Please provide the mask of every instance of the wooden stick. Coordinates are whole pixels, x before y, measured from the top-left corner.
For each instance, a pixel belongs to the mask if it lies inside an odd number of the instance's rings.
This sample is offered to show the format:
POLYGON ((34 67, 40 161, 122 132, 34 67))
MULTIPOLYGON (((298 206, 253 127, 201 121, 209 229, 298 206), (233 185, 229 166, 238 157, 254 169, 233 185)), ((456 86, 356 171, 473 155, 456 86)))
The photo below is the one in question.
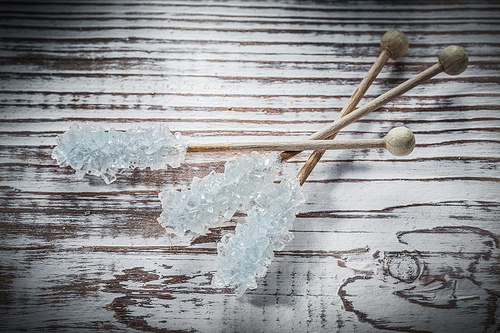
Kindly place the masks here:
MULTIPOLYGON (((390 58, 397 59, 406 53, 409 45, 408 40, 405 34, 397 30, 389 30, 382 36, 380 45, 381 49, 379 56, 357 88, 337 117, 335 121, 350 113, 357 105, 366 92, 389 59, 390 58)), ((301 152, 294 152, 290 151, 281 153, 282 160, 286 160, 296 155, 301 152)), ((336 136, 336 132, 329 138, 323 138, 326 139, 332 139, 336 136)))
POLYGON ((311 140, 289 141, 255 142, 231 143, 227 142, 205 143, 189 143, 187 152, 208 152, 255 150, 281 151, 284 150, 315 150, 320 149, 324 150, 335 149, 358 149, 385 148, 395 156, 405 156, 413 151, 415 144, 415 139, 413 134, 408 128, 402 127, 392 129, 383 139, 365 139, 343 140, 311 140))
MULTIPOLYGON (((336 119, 336 121, 348 114, 356 107, 383 67, 387 63, 389 58, 396 59, 404 55, 408 49, 409 44, 408 39, 404 33, 397 30, 389 30, 382 36, 380 45, 381 51, 379 56, 359 85, 347 103, 341 111, 336 119)), ((300 171, 297 176, 301 181, 301 185, 302 185, 326 151, 327 150, 315 150, 310 156, 300 171)), ((337 132, 325 139, 330 140, 335 139, 337 132)))
POLYGON ((271 151, 294 150, 309 150, 324 149, 328 150, 332 149, 336 150, 347 149, 385 148, 385 141, 382 139, 355 139, 351 140, 338 140, 334 141, 330 140, 305 140, 283 141, 266 141, 244 142, 238 142, 234 143, 228 142, 200 143, 193 142, 189 144, 187 152, 210 152, 233 151, 241 151, 264 150, 271 151))
MULTIPOLYGON (((465 51, 459 46, 453 45, 444 49, 439 56, 439 62, 431 67, 380 96, 372 101, 341 118, 319 131, 308 137, 309 140, 321 140, 329 137, 335 134, 343 128, 355 121, 393 100, 408 91, 438 74, 444 71, 450 75, 457 75, 461 73, 467 68, 468 62, 468 57, 465 51)), ((298 154, 301 151, 286 151, 281 154, 281 159, 286 160, 298 154)), ((302 184, 307 177, 300 180, 302 184)))
POLYGON ((347 103, 341 111, 337 118, 340 118, 351 112, 357 105, 366 92, 389 59, 390 58, 395 60, 405 54, 408 49, 409 45, 408 39, 403 32, 396 30, 387 31, 382 37, 380 45, 381 51, 377 59, 359 85, 347 103))

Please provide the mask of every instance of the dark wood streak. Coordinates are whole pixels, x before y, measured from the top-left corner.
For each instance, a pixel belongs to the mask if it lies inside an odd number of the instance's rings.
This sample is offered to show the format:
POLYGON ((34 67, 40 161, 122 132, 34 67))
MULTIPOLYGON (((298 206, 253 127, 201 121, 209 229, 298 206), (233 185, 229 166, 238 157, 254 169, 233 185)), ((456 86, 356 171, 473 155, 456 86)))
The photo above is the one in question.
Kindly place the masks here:
MULTIPOLYGON (((320 35, 336 34, 336 31, 317 29, 287 29, 267 28, 263 29, 253 28, 236 29, 211 27, 207 28, 193 27, 181 27, 135 26, 128 26, 127 29, 129 31, 149 29, 147 30, 193 31, 202 33, 207 31, 214 32, 229 32, 250 34, 255 33, 280 34, 296 34, 305 35, 310 34, 315 36, 320 35)), ((41 25, 40 26, 34 25, 0 24, 0 29, 8 29, 25 30, 42 29, 45 31, 67 31, 80 32, 91 31, 114 30, 120 30, 124 28, 120 25, 114 26, 108 25, 104 28, 91 26, 65 27, 41 25)), ((443 30, 431 31, 414 29, 413 33, 420 35, 452 35, 459 34, 463 35, 464 31, 443 30)), ((499 31, 472 30, 468 30, 466 34, 473 35, 481 34, 490 35, 500 35, 499 31)), ((342 31, 346 35, 356 35, 358 31, 342 31)), ((374 28, 369 34, 379 34, 385 30, 378 31, 374 28)))
POLYGON ((452 226, 448 227, 437 227, 432 229, 426 230, 425 229, 409 231, 402 232, 398 232, 397 235, 399 241, 404 244, 407 244, 403 239, 405 235, 409 234, 420 233, 434 233, 438 234, 443 233, 472 233, 487 237, 493 241, 496 248, 500 248, 500 237, 490 231, 475 227, 467 226, 452 226))
MULTIPOLYGON (((471 177, 447 177, 439 178, 434 178, 398 178, 397 181, 414 182, 446 182, 459 180, 466 181, 468 180, 473 181, 496 182, 500 181, 500 178, 471 177)), ((363 179, 356 179, 352 178, 350 179, 330 179, 312 180, 308 180, 309 183, 347 183, 370 182, 379 182, 394 181, 394 179, 375 179, 373 178, 369 180, 363 179)))
MULTIPOLYGON (((158 3, 152 4, 152 7, 185 7, 187 12, 191 12, 191 8, 210 8, 208 9, 223 8, 250 9, 257 10, 282 9, 301 12, 330 12, 332 8, 329 6, 320 7, 316 6, 312 7, 301 5, 256 5, 251 3, 243 5, 243 3, 233 4, 229 4, 225 3, 221 4, 213 3, 209 4, 197 3, 190 2, 172 3, 158 3)), ((443 12, 446 14, 451 11, 468 11, 472 10, 479 11, 493 11, 498 10, 498 6, 490 5, 479 6, 478 4, 472 5, 463 5, 470 3, 466 1, 457 1, 453 5, 445 6, 428 6, 434 8, 429 8, 418 6, 418 12, 443 12)), ((359 11, 356 1, 352 3, 347 3, 346 7, 334 6, 333 8, 336 12, 344 12, 359 11)), ((102 1, 98 3, 81 1, 73 5, 77 7, 88 6, 109 6, 115 4, 112 2, 102 1)), ((54 5, 62 6, 60 1, 47 1, 42 4, 32 1, 23 1, 22 4, 32 6, 39 5, 48 7, 54 5)), ((381 13, 394 12, 401 13, 401 9, 397 6, 393 8, 380 8, 374 7, 370 8, 370 12, 383 12, 381 13)), ((143 3, 139 2, 133 3, 132 2, 120 4, 124 7, 144 7, 143 3)), ((402 5, 401 8, 409 8, 405 6, 415 3, 409 1, 396 2, 402 5)), ((18 6, 20 2, 5 1, 4 4, 14 6, 18 6)), ((70 12, 63 12, 60 14, 73 14, 78 11, 75 10, 70 12)), ((410 9, 417 8, 414 6, 409 6, 410 9)), ((103 12, 104 15, 112 12, 103 12)), ((493 0, 491 4, 497 4, 493 0)))

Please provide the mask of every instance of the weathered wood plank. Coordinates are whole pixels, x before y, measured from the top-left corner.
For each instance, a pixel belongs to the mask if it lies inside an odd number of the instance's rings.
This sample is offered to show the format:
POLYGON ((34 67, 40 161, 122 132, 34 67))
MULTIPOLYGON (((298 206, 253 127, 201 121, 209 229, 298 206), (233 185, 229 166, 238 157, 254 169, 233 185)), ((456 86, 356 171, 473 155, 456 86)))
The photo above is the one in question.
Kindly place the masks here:
MULTIPOLYGON (((399 1, 385 5, 355 1, 288 2, 274 1, 99 1, 3 1, 0 13, 0 279, 0 330, 11 331, 225 331, 448 332, 493 332, 500 329, 500 246, 499 127, 500 7, 497 2, 460 0, 449 3, 399 1), (412 155, 399 160, 382 151, 327 152, 303 188, 307 198, 292 229, 296 237, 279 253, 256 289, 237 299, 229 290, 212 288, 209 283, 215 270, 216 242, 245 218, 243 212, 196 239, 168 237, 156 221, 161 209, 156 193, 189 185, 191 178, 222 170, 223 163, 236 154, 190 154, 182 168, 156 171, 127 170, 110 186, 97 177, 75 178, 72 170, 57 167, 50 155, 57 136, 74 124, 88 121, 121 130, 165 121, 175 131, 204 140, 272 140, 310 135, 333 120, 378 54, 380 36, 393 27, 406 32, 411 42, 407 56, 386 65, 361 105, 436 62, 437 54, 449 44, 460 44, 471 56, 468 70, 456 78, 442 74, 342 131, 338 138, 380 138, 393 126, 409 126, 417 135, 417 147, 412 155)), ((309 154, 303 153, 284 165, 284 173, 296 174, 309 154)))

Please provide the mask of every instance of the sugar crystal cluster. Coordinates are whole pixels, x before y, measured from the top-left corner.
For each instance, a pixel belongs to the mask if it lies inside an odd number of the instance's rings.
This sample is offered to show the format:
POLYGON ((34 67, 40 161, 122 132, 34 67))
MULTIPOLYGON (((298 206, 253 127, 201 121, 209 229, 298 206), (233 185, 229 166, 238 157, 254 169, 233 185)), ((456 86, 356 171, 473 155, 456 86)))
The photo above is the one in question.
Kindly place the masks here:
POLYGON ((178 167, 184 160, 188 145, 179 133, 172 134, 166 124, 158 124, 150 128, 133 128, 127 131, 119 131, 112 129, 108 131, 99 126, 86 123, 81 126, 73 125, 67 132, 57 137, 57 145, 53 151, 52 156, 61 167, 70 166, 76 171, 77 177, 81 178, 86 174, 101 176, 108 185, 116 179, 116 175, 125 169, 132 168, 144 169, 148 167, 153 170, 165 168, 168 163, 172 167, 178 167))
POLYGON ((305 200, 298 179, 285 179, 278 183, 270 183, 263 187, 258 196, 254 199, 255 204, 247 213, 245 223, 237 225, 234 233, 224 235, 218 245, 218 256, 217 263, 218 269, 212 281, 213 285, 217 287, 231 286, 241 295, 249 288, 253 289, 257 288, 256 278, 265 276, 268 267, 274 256, 273 251, 279 251, 284 247, 286 242, 292 239, 293 235, 289 230, 292 225, 299 207, 305 200))
POLYGON ((158 220, 161 225, 176 234, 181 235, 188 231, 197 234, 203 234, 212 226, 222 219, 230 219, 238 209, 246 209, 264 185, 275 180, 281 169, 281 163, 278 155, 273 153, 262 154, 253 151, 250 155, 243 155, 236 159, 228 161, 225 165, 224 173, 217 173, 213 172, 203 178, 194 177, 189 189, 164 191, 159 194, 162 205, 162 212, 158 220))

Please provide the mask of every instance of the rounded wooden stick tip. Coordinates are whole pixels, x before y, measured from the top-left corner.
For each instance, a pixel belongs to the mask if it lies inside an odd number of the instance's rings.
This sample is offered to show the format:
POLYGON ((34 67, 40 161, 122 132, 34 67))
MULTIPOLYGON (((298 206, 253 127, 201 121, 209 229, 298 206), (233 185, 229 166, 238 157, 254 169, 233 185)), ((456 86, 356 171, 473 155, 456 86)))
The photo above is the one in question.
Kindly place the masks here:
POLYGON ((464 49, 459 46, 455 45, 451 45, 446 48, 440 53, 439 58, 439 62, 443 68, 445 72, 450 75, 457 75, 463 72, 467 68, 468 64, 468 56, 464 49))
POLYGON ((387 50, 390 54, 391 59, 397 59, 404 55, 407 51, 409 46, 409 42, 407 36, 402 32, 398 30, 389 30, 382 36, 381 41, 381 50, 387 50))
POLYGON ((390 153, 396 156, 406 156, 410 154, 414 150, 415 144, 415 137, 412 131, 405 127, 395 127, 384 137, 386 148, 390 153))

